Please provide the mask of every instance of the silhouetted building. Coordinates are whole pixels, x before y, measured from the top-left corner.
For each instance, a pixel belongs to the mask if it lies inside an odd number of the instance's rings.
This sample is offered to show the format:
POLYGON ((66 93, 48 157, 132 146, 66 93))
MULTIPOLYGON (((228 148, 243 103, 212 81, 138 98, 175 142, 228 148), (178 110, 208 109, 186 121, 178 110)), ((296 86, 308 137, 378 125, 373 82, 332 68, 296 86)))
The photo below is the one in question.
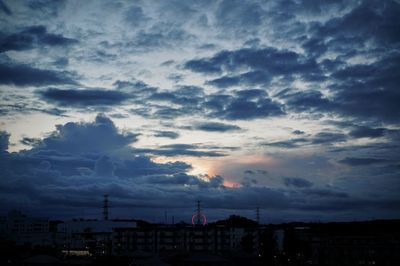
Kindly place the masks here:
POLYGON ((181 253, 188 252, 208 252, 218 254, 240 250, 244 250, 254 255, 258 254, 259 245, 258 228, 227 227, 220 225, 197 226, 183 225, 173 225, 171 226, 152 226, 133 228, 116 228, 113 233, 113 254, 119 255, 128 254, 133 251, 140 250, 156 253, 167 251, 173 251, 181 253))
POLYGON ((329 266, 340 265, 346 266, 359 265, 382 265, 386 266, 393 265, 400 265, 400 242, 399 235, 389 233, 377 233, 365 231, 361 234, 356 232, 328 232, 313 234, 311 242, 311 260, 314 265, 325 265, 329 266))
POLYGON ((2 231, 2 236, 13 241, 19 245, 29 244, 34 245, 51 245, 52 241, 52 237, 49 231, 49 219, 40 217, 30 217, 21 213, 20 211, 13 210, 8 213, 7 217, 2 217, 0 223, 0 231, 2 231))
POLYGON ((58 225, 57 232, 57 244, 62 247, 64 253, 69 254, 73 253, 76 254, 80 253, 83 254, 87 250, 90 254, 105 255, 110 255, 112 251, 112 233, 119 228, 136 228, 136 222, 132 220, 104 220, 100 221, 96 220, 72 220, 58 225))
POLYGON ((254 221, 234 215, 226 219, 205 225, 199 224, 191 225, 182 223, 173 225, 153 224, 137 220, 94 220, 50 221, 46 218, 30 217, 12 210, 6 217, 0 217, 0 249, 2 261, 12 260, 21 262, 13 265, 33 265, 47 262, 48 257, 39 257, 35 255, 44 255, 55 256, 63 266, 79 262, 86 264, 94 260, 107 260, 111 258, 115 261, 133 261, 136 265, 166 262, 178 265, 308 265, 330 266, 337 265, 400 265, 400 220, 339 223, 295 223, 263 226, 254 221), (26 257, 19 254, 31 254, 26 257))

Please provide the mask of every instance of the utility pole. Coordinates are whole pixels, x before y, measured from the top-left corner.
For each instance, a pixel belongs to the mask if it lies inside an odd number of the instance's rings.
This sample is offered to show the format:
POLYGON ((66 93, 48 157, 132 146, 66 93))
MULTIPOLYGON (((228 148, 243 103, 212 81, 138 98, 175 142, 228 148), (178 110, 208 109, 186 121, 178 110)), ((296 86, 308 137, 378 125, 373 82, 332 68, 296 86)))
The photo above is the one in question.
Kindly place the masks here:
POLYGON ((207 222, 206 217, 201 211, 201 202, 199 199, 197 202, 197 208, 196 213, 192 215, 192 217, 191 221, 193 226, 198 225, 205 225, 207 222))

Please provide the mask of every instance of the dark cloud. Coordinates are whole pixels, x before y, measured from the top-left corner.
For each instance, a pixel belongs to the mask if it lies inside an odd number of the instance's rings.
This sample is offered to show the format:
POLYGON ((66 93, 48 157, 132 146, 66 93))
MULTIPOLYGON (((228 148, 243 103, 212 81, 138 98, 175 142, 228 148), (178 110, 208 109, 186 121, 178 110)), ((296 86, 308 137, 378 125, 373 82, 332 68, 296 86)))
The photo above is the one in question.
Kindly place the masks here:
MULTIPOLYGON (((137 35, 135 40, 131 45, 138 48, 145 49, 147 50, 150 47, 154 49, 155 48, 165 47, 167 43, 166 42, 166 36, 160 32, 150 32, 140 31, 137 35)), ((167 39, 169 39, 168 36, 167 39)))
POLYGON ((244 173, 246 174, 253 175, 256 173, 252 170, 245 170, 244 173))
POLYGON ((64 125, 57 125, 57 131, 48 137, 42 140, 40 147, 41 149, 52 150, 69 153, 92 152, 111 151, 116 149, 120 149, 131 143, 135 142, 137 139, 137 134, 129 133, 123 134, 119 133, 113 122, 106 116, 99 114, 93 123, 76 123, 70 122, 64 125))
MULTIPOLYGON (((258 175, 265 176, 269 173, 267 172, 269 171, 260 169, 252 170, 248 169, 242 172, 248 177, 254 177, 258 175)), ((257 183, 257 179, 256 179, 252 181, 251 182, 255 184, 257 183)))
POLYGON ((155 132, 154 136, 159 137, 174 139, 177 139, 179 137, 179 133, 172 131, 156 131, 156 134, 155 132))
POLYGON ((266 93, 260 90, 245 90, 237 92, 233 95, 214 94, 206 98, 202 105, 202 107, 206 109, 208 116, 222 119, 233 120, 249 120, 266 117, 275 116, 280 116, 284 114, 282 107, 279 103, 272 101, 266 94, 266 93))
POLYGON ((61 106, 88 107, 86 106, 97 106, 101 105, 108 106, 118 105, 132 97, 128 94, 120 91, 100 89, 63 89, 50 88, 38 92, 42 99, 46 100, 47 102, 57 104, 61 106))
POLYGON ((169 119, 184 115, 191 115, 200 112, 200 105, 203 100, 204 92, 202 88, 194 86, 178 86, 175 90, 169 91, 154 91, 150 96, 146 97, 146 101, 155 102, 153 117, 169 119), (166 102, 169 105, 165 105, 166 102))
POLYGON ((220 88, 225 88, 233 86, 238 86, 241 82, 241 78, 238 76, 225 76, 212 80, 206 82, 207 85, 211 85, 220 88))
POLYGON ((39 145, 41 142, 42 141, 38 138, 33 138, 25 137, 19 142, 25 145, 34 147, 35 146, 39 145))
POLYGON ((60 84, 79 84, 73 79, 73 75, 69 72, 63 71, 64 72, 50 70, 40 69, 32 67, 28 65, 16 64, 8 64, 0 63, 0 84, 20 86, 40 86, 60 84))
POLYGON ((286 140, 279 141, 273 142, 265 142, 261 143, 262 145, 280 148, 292 149, 297 148, 308 145, 331 145, 337 143, 345 142, 349 139, 346 134, 326 131, 317 133, 313 136, 294 138, 286 140))
POLYGON ((174 94, 176 93, 168 92, 156 92, 158 93, 154 93, 150 98, 151 100, 156 101, 166 101, 174 103, 179 103, 181 98, 174 94))
POLYGON ((181 116, 189 115, 191 110, 190 109, 186 110, 182 108, 176 108, 165 106, 159 106, 156 111, 150 116, 148 117, 163 119, 174 119, 181 116))
POLYGON ((292 131, 292 134, 298 135, 302 135, 306 133, 305 132, 300 130, 296 130, 292 131))
POLYGON ((320 132, 313 136, 312 143, 315 144, 325 144, 327 145, 339 142, 343 142, 347 141, 347 137, 346 135, 342 133, 326 132, 320 132))
POLYGON ((159 65, 162 66, 170 66, 174 64, 176 62, 173 60, 168 60, 163 62, 159 65))
MULTIPOLYGON (((329 83, 327 87, 329 93, 324 94, 322 90, 312 90, 300 91, 292 90, 283 97, 288 109, 297 112, 308 112, 340 115, 344 117, 353 117, 357 119, 372 121, 384 121, 390 123, 397 122, 399 115, 399 107, 395 104, 400 100, 397 86, 399 79, 396 71, 399 65, 398 49, 400 42, 398 31, 400 23, 395 19, 400 13, 400 4, 395 1, 368 1, 366 2, 353 2, 346 7, 350 10, 343 15, 337 15, 325 22, 316 22, 308 24, 307 38, 303 39, 303 48, 305 48, 305 56, 309 58, 316 58, 327 53, 332 52, 340 55, 333 60, 329 59, 322 60, 320 64, 320 73, 316 70, 301 73, 299 78, 316 82, 325 80, 329 83), (354 57, 374 59, 367 63, 354 63, 354 57)), ((287 13, 293 12, 297 14, 304 11, 303 2, 295 4, 294 2, 286 6, 287 13)), ((325 4, 314 9, 323 12, 327 8, 325 4)), ((300 41, 303 37, 302 32, 294 32, 300 36, 296 39, 300 41)), ((344 5, 340 4, 336 8, 343 11, 344 5)))
POLYGON ((377 142, 360 145, 361 144, 355 144, 347 143, 347 145, 343 145, 340 147, 330 147, 328 151, 337 153, 346 152, 346 156, 349 156, 349 153, 352 153, 354 158, 355 157, 359 156, 368 158, 372 155, 369 154, 380 155, 379 157, 395 159, 397 158, 397 154, 400 150, 400 147, 398 143, 394 141, 384 142, 377 142))
POLYGON ((313 59, 309 59, 289 50, 279 50, 275 48, 269 47, 268 48, 258 49, 248 48, 231 51, 222 51, 209 58, 194 59, 186 62, 184 67, 192 71, 208 74, 219 74, 224 71, 231 72, 235 72, 244 68, 248 68, 264 72, 250 72, 246 74, 249 81, 260 79, 264 84, 268 74, 271 76, 276 76, 296 74, 311 72, 315 74, 321 73, 317 64, 313 59))
POLYGON ((32 11, 37 12, 36 14, 43 16, 47 18, 50 16, 56 16, 58 15, 60 10, 64 7, 67 1, 65 0, 51 1, 53 0, 32 0, 27 3, 27 5, 32 11))
MULTIPOLYGON (((0 193, 5 196, 11 189, 17 198, 8 197, 13 206, 25 198, 30 198, 32 209, 37 203, 40 208, 50 205, 81 208, 94 207, 93 196, 111 192, 116 200, 129 199, 130 201, 136 199, 137 204, 158 194, 158 198, 166 200, 169 196, 164 195, 160 187, 155 188, 154 185, 188 185, 206 189, 222 187, 223 178, 218 176, 208 177, 204 180, 194 176, 189 176, 186 172, 192 168, 189 164, 181 162, 155 163, 148 157, 135 154, 135 150, 128 146, 136 140, 136 134, 128 133, 120 133, 111 120, 103 115, 98 115, 94 122, 84 123, 69 123, 57 126, 57 130, 37 143, 31 150, 24 150, 17 153, 2 153, 0 163, 0 193), (154 188, 146 188, 149 184, 154 188), (7 178, 3 178, 6 174, 7 178)), ((166 147, 172 149, 196 150, 196 145, 171 145, 166 147)), ((6 150, 8 143, 8 133, 2 132, 0 136, 2 150, 6 150)))
POLYGON ((338 40, 342 42, 349 41, 353 47, 361 46, 368 41, 373 41, 373 44, 382 45, 398 45, 399 41, 399 22, 395 19, 400 13, 400 4, 394 1, 385 1, 385 4, 381 4, 377 1, 369 1, 365 2, 361 2, 361 4, 342 17, 336 17, 328 21, 324 25, 319 25, 317 30, 316 35, 326 39, 331 38, 328 43, 333 43, 338 40))
MULTIPOLYGON (((56 116, 61 116, 66 117, 65 112, 66 111, 58 108, 31 107, 29 105, 21 103, 17 103, 15 104, 0 104, 0 113, 4 115, 19 114, 27 114, 35 112, 39 112, 41 113, 48 114, 56 116)), ((21 101, 22 99, 20 98, 17 100, 21 101)))
POLYGON ((266 170, 261 169, 257 170, 257 173, 262 175, 265 176, 269 173, 268 172, 267 170, 266 170))
POLYGON ((10 16, 11 14, 12 16, 12 12, 6 4, 2 1, 0 1, 0 10, 4 12, 6 14, 10 16))
POLYGON ((62 57, 57 59, 53 62, 53 66, 54 65, 60 68, 66 67, 69 63, 69 59, 64 57, 62 57))
POLYGON ((344 198, 348 198, 349 196, 347 193, 343 192, 337 191, 330 189, 313 188, 313 189, 308 188, 301 191, 308 196, 315 197, 323 198, 325 197, 344 198))
POLYGON ((262 143, 262 145, 275 147, 282 148, 286 148, 288 149, 301 147, 299 146, 303 145, 308 144, 309 140, 305 138, 293 138, 295 139, 283 140, 285 141, 270 142, 262 143))
POLYGON ((198 47, 199 49, 204 50, 212 50, 217 48, 218 46, 214 44, 210 43, 206 44, 204 44, 198 47))
POLYGON ((256 28, 260 25, 265 14, 261 6, 256 2, 243 2, 235 0, 235 1, 224 0, 219 3, 215 15, 217 25, 222 28, 226 30, 233 31, 237 34, 248 34, 254 32, 256 28))
POLYGON ((142 148, 140 149, 136 149, 137 154, 138 153, 154 155, 173 157, 178 156, 182 156, 205 157, 221 157, 227 155, 219 150, 209 149, 209 147, 202 147, 201 145, 189 144, 171 144, 169 145, 162 145, 155 149, 146 149, 142 148))
MULTIPOLYGON (((375 1, 367 1, 356 3, 355 7, 342 16, 336 16, 324 23, 316 23, 310 24, 310 29, 308 33, 309 38, 304 38, 303 47, 307 53, 313 56, 320 56, 330 51, 338 52, 347 55, 353 55, 366 48, 375 49, 373 48, 381 49, 384 47, 394 47, 398 48, 399 42, 399 24, 395 18, 400 14, 400 6, 397 2, 388 0, 383 2, 375 1)), ((354 2, 350 6, 354 6, 354 2)))
POLYGON ((116 54, 108 52, 108 51, 101 49, 95 49, 91 51, 86 55, 87 60, 100 64, 101 63, 108 63, 108 64, 116 60, 118 57, 116 54))
POLYGON ((327 86, 330 93, 329 97, 325 96, 321 91, 313 90, 300 91, 293 89, 287 89, 283 90, 274 96, 281 99, 285 102, 287 110, 298 112, 321 114, 335 114, 344 117, 353 117, 359 119, 370 121, 385 121, 391 123, 398 120, 400 113, 400 109, 397 103, 400 99, 400 95, 397 89, 399 78, 396 72, 399 65, 399 55, 395 53, 392 55, 385 55, 382 59, 370 64, 345 65, 335 70, 332 74, 331 85, 327 86))
POLYGON ((195 59, 196 60, 191 60, 185 63, 184 66, 186 69, 190 69, 192 71, 207 74, 213 74, 220 73, 221 71, 220 67, 217 63, 219 62, 213 62, 218 60, 214 59, 214 61, 207 60, 195 59))
POLYGON ((229 76, 223 76, 219 78, 207 81, 206 83, 207 85, 211 85, 220 88, 226 88, 234 86, 249 86, 260 85, 260 84, 264 85, 268 85, 271 81, 271 77, 269 73, 264 71, 260 71, 256 70, 258 71, 252 71, 244 73, 239 75, 229 76))
POLYGON ((257 179, 249 177, 250 176, 247 176, 243 177, 241 182, 239 183, 244 187, 248 187, 252 186, 257 185, 258 182, 257 179))
POLYGON ((237 131, 241 129, 241 128, 235 125, 228 124, 215 122, 206 122, 202 123, 197 123, 193 128, 197 130, 212 132, 224 132, 237 131))
POLYGON ((194 184, 198 185, 200 182, 200 180, 194 176, 188 175, 184 173, 179 173, 174 175, 168 176, 163 175, 157 176, 150 176, 147 180, 148 182, 152 184, 173 185, 194 185, 194 184))
POLYGON ((400 55, 399 54, 389 55, 378 61, 368 65, 355 65, 346 67, 337 71, 333 75, 336 83, 329 88, 335 93, 334 101, 338 103, 338 108, 334 110, 340 114, 369 120, 384 121, 390 122, 397 121, 400 116, 400 109, 397 103, 400 99, 400 94, 397 88, 399 77, 396 73, 399 65, 400 55))
POLYGON ((102 156, 97 160, 95 161, 94 168, 94 173, 99 177, 113 177, 114 175, 114 171, 115 169, 113 161, 107 156, 102 156))
POLYGON ((150 176, 146 181, 152 184, 169 185, 194 185, 198 186, 202 188, 222 188, 224 179, 220 176, 211 176, 213 177, 206 176, 206 180, 200 179, 198 177, 186 174, 187 173, 178 173, 170 176, 165 175, 161 176, 150 176))
POLYGON ((170 102, 178 105, 188 107, 193 106, 197 106, 199 103, 201 99, 200 97, 190 94, 186 95, 179 89, 178 90, 171 92, 159 92, 155 93, 149 97, 149 100, 156 101, 166 102, 170 102))
POLYGON ((351 131, 350 131, 349 135, 355 138, 378 138, 384 136, 387 131, 387 129, 383 128, 372 128, 364 126, 357 126, 351 131))
POLYGON ((383 164, 391 162, 390 160, 378 158, 362 158, 346 157, 345 159, 339 160, 339 162, 347 165, 354 166, 366 166, 376 164, 383 164))
POLYGON ((310 55, 314 56, 318 56, 323 54, 328 50, 328 46, 325 43, 323 39, 320 38, 316 37, 310 38, 305 41, 302 46, 307 52, 310 55))
POLYGON ((125 19, 127 23, 134 27, 138 27, 150 19, 144 14, 143 9, 139 6, 131 6, 125 13, 125 19))
MULTIPOLYGON (((329 211, 333 212, 361 208, 380 208, 381 204, 374 201, 356 200, 343 191, 323 188, 311 188, 310 181, 291 178, 289 186, 297 187, 294 194, 287 195, 286 191, 259 186, 256 178, 252 175, 242 180, 242 187, 228 188, 223 186, 224 178, 220 176, 204 176, 200 178, 186 173, 192 167, 184 162, 156 163, 148 157, 135 154, 136 150, 128 147, 132 138, 120 133, 109 118, 99 115, 93 123, 68 123, 58 127, 57 131, 45 138, 31 150, 11 154, 3 155, 0 161, 0 175, 8 178, 0 178, 0 194, 7 199, 7 208, 24 205, 20 202, 28 199, 30 211, 35 212, 46 208, 46 215, 52 215, 59 218, 75 216, 77 212, 90 211, 101 205, 101 194, 110 193, 113 206, 113 215, 122 215, 129 209, 145 208, 147 211, 131 214, 137 217, 148 218, 160 209, 179 210, 190 209, 195 200, 200 199, 207 208, 207 213, 210 217, 224 209, 237 211, 252 209, 256 206, 268 206, 269 210, 289 211, 293 209, 309 212, 329 211), (100 137, 90 142, 87 136, 94 132, 100 137), (128 157, 116 151, 129 150, 128 157), (340 200, 344 203, 333 204, 331 200, 340 200), (100 145, 100 149, 92 148, 100 145), (119 213, 118 208, 124 210, 119 213), (71 214, 66 214, 68 209, 71 214)), ((199 150, 199 146, 192 144, 176 144, 163 146, 161 149, 190 150, 199 150)), ((182 212, 180 218, 190 217, 190 213, 182 212)), ((264 173, 265 170, 249 170, 253 173, 264 173)))
POLYGON ((330 100, 324 97, 320 91, 297 91, 288 89, 280 92, 277 96, 282 99, 286 101, 286 107, 291 110, 297 112, 312 112, 316 111, 320 112, 321 111, 328 112, 333 109, 334 105, 330 100))
POLYGON ((306 179, 297 177, 285 177, 284 179, 283 177, 283 181, 285 185, 286 186, 291 187, 291 186, 299 188, 304 188, 313 186, 313 183, 306 179))
POLYGON ((205 95, 204 89, 200 87, 196 86, 190 86, 187 85, 183 86, 178 86, 176 90, 175 91, 177 94, 183 97, 201 97, 205 95))
POLYGON ((32 26, 26 28, 19 33, 9 34, 10 35, 3 34, 2 38, 0 34, 0 53, 3 52, 12 50, 19 51, 31 49, 44 46, 67 46, 78 43, 78 41, 74 39, 64 37, 64 36, 56 34, 48 33, 45 26, 32 26))
MULTIPOLYGON (((183 162, 171 162, 163 164, 153 162, 149 157, 138 155, 130 158, 117 161, 114 166, 115 168, 114 172, 116 176, 125 178, 134 179, 137 181, 138 177, 158 175, 172 175, 180 173, 185 173, 191 169, 191 165, 183 162)), ((141 181, 145 182, 146 180, 141 181)))
POLYGON ((169 76, 168 74, 168 79, 169 79, 177 83, 183 80, 184 78, 184 76, 180 74, 170 74, 169 76))
POLYGON ((127 43, 126 47, 135 51, 139 51, 144 52, 154 51, 154 49, 165 49, 184 42, 188 42, 196 38, 191 34, 182 28, 178 27, 171 23, 157 23, 147 30, 142 29, 137 32, 134 38, 134 40, 127 43))
MULTIPOLYGON (((186 172, 192 168, 189 164, 181 162, 156 163, 148 157, 137 155, 136 150, 128 146, 132 138, 119 132, 108 117, 98 115, 94 122, 84 123, 68 123, 58 127, 57 131, 46 137, 32 149, 4 155, 0 161, 0 175, 8 178, 0 178, 0 194, 7 198, 7 208, 19 206, 28 206, 21 201, 28 200, 30 211, 39 213, 42 208, 47 209, 45 215, 55 216, 59 218, 66 217, 65 210, 70 210, 73 217, 78 211, 91 210, 97 206, 97 196, 106 193, 111 194, 113 206, 124 209, 141 207, 156 210, 160 208, 188 208, 195 199, 200 198, 209 206, 210 210, 226 207, 224 203, 226 199, 238 196, 242 200, 236 199, 238 209, 248 208, 262 194, 264 198, 282 197, 278 191, 251 188, 255 191, 230 190, 223 186, 224 180, 222 176, 193 176, 186 172), (93 140, 88 140, 91 135, 93 140)), ((176 144, 163 146, 162 149, 189 150, 198 150, 198 146, 191 144, 176 144)), ((113 215, 121 215, 114 208, 113 215)), ((139 213, 139 217, 147 217, 145 213, 139 213)))
POLYGON ((154 87, 151 86, 144 82, 139 80, 129 81, 118 80, 113 83, 113 86, 117 89, 133 95, 136 97, 143 96, 149 96, 158 91, 158 88, 154 87))

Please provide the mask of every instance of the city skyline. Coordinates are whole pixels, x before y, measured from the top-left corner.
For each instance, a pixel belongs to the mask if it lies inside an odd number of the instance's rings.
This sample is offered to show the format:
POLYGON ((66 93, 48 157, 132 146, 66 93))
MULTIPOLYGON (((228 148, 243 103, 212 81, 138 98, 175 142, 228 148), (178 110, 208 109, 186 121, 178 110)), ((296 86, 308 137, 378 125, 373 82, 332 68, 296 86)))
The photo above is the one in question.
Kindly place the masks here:
POLYGON ((261 209, 261 223, 276 223, 290 221, 343 221, 400 218, 400 91, 398 87, 400 83, 400 3, 396 1, 319 1, 297 0, 267 1, 177 1, 49 1, 45 0, 17 1, 0 0, 0 184, 1 214, 15 208, 25 213, 64 218, 100 218, 104 193, 110 195, 110 217, 163 221, 165 211, 177 221, 189 222, 195 210, 195 203, 200 200, 209 220, 214 221, 236 214, 254 219, 256 207, 261 209))

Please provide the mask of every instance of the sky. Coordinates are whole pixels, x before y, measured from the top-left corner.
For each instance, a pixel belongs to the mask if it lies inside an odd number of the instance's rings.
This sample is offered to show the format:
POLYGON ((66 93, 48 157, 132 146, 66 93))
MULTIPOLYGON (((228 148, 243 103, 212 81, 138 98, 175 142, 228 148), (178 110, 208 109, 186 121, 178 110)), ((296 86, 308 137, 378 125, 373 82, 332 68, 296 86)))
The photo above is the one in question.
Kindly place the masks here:
POLYGON ((199 199, 209 221, 223 219, 232 213, 255 219, 255 208, 260 207, 261 222, 270 223, 294 221, 341 221, 400 218, 400 2, 388 0, 371 1, 333 0, 318 1, 304 0, 255 1, 223 0, 180 1, 176 0, 105 1, 0 0, 0 201, 0 215, 14 208, 29 214, 67 219, 75 217, 101 218, 103 194, 110 195, 110 218, 135 218, 158 222, 174 220, 189 222, 199 199))

